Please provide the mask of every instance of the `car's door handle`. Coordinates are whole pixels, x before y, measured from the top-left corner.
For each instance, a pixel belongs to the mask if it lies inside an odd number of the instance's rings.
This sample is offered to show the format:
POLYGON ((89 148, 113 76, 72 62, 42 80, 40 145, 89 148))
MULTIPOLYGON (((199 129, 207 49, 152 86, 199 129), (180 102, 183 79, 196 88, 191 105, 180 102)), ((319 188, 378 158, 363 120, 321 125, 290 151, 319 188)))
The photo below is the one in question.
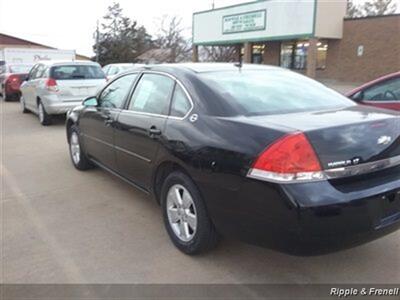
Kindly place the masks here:
POLYGON ((157 127, 153 126, 149 129, 149 133, 150 137, 154 137, 155 136, 161 135, 161 129, 160 131, 157 127))
POLYGON ((113 124, 114 122, 114 120, 110 117, 112 116, 105 116, 104 118, 104 122, 106 126, 109 126, 113 124))

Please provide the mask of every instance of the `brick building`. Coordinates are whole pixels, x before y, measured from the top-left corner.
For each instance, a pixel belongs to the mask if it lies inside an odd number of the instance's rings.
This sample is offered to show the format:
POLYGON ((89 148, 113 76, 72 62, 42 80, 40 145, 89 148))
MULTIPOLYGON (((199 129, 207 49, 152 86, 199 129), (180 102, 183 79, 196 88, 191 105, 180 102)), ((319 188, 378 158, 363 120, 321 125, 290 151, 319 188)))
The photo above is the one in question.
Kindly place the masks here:
POLYGON ((297 71, 319 79, 329 79, 350 82, 364 82, 386 74, 400 70, 400 14, 352 19, 345 19, 346 7, 346 0, 333 1, 319 0, 310 1, 302 0, 295 0, 288 2, 280 2, 276 0, 265 1, 261 0, 197 13, 193 14, 193 23, 194 61, 198 60, 198 47, 213 45, 236 45, 238 54, 240 53, 244 62, 277 65, 297 71))

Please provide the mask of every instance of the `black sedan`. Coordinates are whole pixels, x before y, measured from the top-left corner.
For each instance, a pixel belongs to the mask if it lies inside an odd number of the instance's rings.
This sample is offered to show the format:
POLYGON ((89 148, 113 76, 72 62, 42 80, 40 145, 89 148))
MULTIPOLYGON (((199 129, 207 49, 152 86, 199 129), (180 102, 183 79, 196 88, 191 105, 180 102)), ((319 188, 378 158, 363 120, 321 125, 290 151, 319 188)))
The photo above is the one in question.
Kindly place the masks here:
POLYGON ((173 243, 186 254, 196 254, 210 249, 215 246, 220 235, 237 238, 292 254, 303 255, 321 254, 361 244, 392 232, 400 228, 400 112, 377 109, 359 105, 317 82, 296 73, 276 67, 226 64, 181 64, 152 66, 130 71, 115 78, 94 97, 86 99, 81 106, 69 111, 67 119, 67 133, 72 162, 77 169, 85 170, 95 165, 107 170, 154 197, 161 206, 166 229, 173 243))

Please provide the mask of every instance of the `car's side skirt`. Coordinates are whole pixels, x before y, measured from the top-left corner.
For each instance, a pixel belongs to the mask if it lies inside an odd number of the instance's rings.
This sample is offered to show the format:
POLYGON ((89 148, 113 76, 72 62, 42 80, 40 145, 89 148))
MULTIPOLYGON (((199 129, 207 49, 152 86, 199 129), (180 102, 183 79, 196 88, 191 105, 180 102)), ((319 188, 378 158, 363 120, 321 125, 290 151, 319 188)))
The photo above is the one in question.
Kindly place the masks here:
POLYGON ((92 158, 90 158, 90 161, 99 167, 121 179, 127 183, 143 192, 148 195, 152 194, 148 190, 144 188, 132 181, 128 179, 111 169, 107 167, 101 163, 96 160, 92 158))

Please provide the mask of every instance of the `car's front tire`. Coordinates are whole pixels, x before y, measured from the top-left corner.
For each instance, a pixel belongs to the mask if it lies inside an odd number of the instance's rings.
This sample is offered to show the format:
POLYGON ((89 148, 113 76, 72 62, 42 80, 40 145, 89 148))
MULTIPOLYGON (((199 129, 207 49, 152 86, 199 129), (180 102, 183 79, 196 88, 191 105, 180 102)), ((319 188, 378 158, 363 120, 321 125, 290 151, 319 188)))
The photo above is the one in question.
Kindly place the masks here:
POLYGON ((209 216, 200 192, 192 180, 182 172, 176 171, 168 176, 164 181, 161 193, 161 203, 164 222, 168 233, 172 241, 177 248, 183 252, 190 255, 198 254, 212 249, 217 245, 219 238, 218 234, 209 216))
POLYGON ((51 116, 47 113, 43 104, 41 101, 39 101, 38 106, 38 115, 40 123, 44 126, 50 125, 51 123, 51 116))
POLYGON ((72 125, 68 133, 69 150, 71 159, 73 164, 75 168, 82 171, 85 170, 89 169, 93 167, 93 165, 88 158, 82 149, 81 145, 80 140, 79 130, 76 125, 72 125))

